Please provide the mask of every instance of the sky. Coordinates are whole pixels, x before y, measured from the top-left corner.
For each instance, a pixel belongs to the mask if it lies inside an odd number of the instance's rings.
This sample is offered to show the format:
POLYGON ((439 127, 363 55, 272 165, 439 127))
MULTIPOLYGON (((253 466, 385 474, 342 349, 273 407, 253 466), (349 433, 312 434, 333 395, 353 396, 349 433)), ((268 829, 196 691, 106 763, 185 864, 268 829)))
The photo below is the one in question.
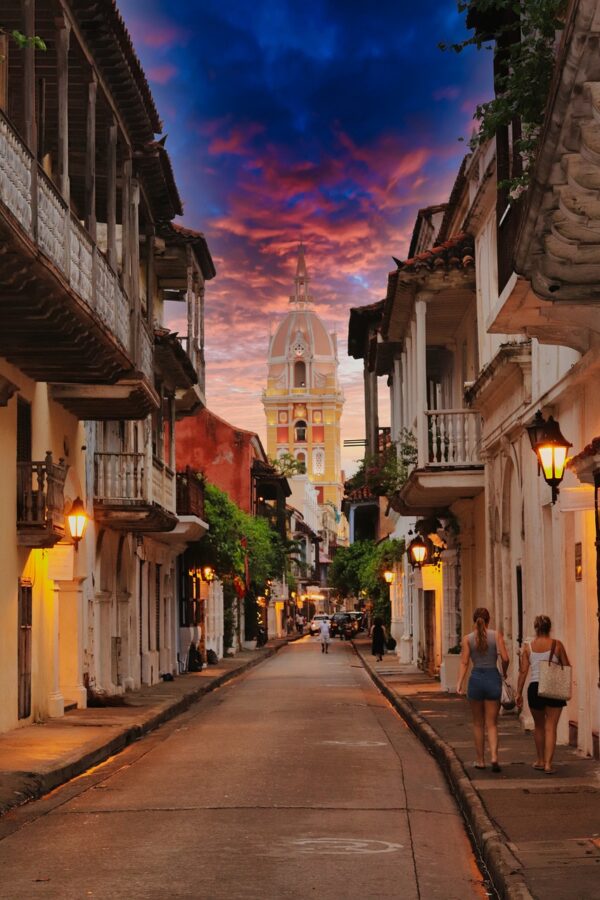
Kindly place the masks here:
MULTIPOLYGON (((261 393, 266 381, 266 359, 270 333, 288 309, 299 241, 304 241, 315 309, 339 339, 341 384, 346 400, 342 424, 343 438, 364 437, 362 364, 346 356, 349 309, 383 298, 393 257, 406 257, 417 209, 447 199, 470 133, 475 105, 491 96, 491 58, 485 51, 442 52, 437 44, 465 38, 464 17, 457 13, 455 0, 377 0, 373 3, 353 0, 122 0, 119 4, 158 105, 184 206, 182 222, 205 233, 218 273, 206 290, 207 399, 209 408, 235 425, 266 435, 261 393)), ((184 309, 171 309, 170 327, 185 332, 184 309)), ((343 466, 351 473, 360 450, 343 450, 343 466)), ((382 424, 386 424, 387 410, 382 401, 382 424)))

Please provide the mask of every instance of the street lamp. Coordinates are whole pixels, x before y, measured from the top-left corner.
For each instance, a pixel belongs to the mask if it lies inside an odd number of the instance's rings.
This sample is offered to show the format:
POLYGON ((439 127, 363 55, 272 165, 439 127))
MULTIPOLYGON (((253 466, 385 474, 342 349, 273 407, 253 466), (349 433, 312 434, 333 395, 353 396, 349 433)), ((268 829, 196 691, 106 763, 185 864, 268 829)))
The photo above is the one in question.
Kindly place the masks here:
POLYGON ((76 550, 80 541, 84 534, 88 519, 87 513, 80 497, 77 497, 71 505, 71 509, 67 515, 67 518, 72 539, 76 550))
POLYGON ((202 579, 208 583, 212 582, 215 578, 215 571, 211 565, 207 565, 202 568, 202 579))
POLYGON ((429 553, 429 548, 425 540, 418 534, 408 545, 407 552, 412 568, 422 568, 422 566, 426 564, 429 553))
POLYGON ((383 577, 385 581, 388 585, 392 585, 395 579, 395 574, 393 571, 389 570, 385 570, 383 573, 383 577))
POLYGON ((558 422, 550 415, 546 421, 539 409, 533 419, 526 427, 532 448, 536 455, 542 472, 545 479, 552 491, 552 504, 556 502, 559 491, 558 487, 563 478, 567 460, 567 452, 572 445, 561 433, 558 422))

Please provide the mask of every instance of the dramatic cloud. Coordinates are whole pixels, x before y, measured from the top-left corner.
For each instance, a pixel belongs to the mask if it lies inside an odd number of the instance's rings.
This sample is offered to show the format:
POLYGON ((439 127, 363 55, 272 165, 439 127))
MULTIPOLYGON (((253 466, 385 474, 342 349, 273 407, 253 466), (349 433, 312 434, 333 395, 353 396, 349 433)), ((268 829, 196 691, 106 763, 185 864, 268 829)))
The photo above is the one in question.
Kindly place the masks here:
MULTIPOLYGON (((490 55, 441 53, 437 43, 457 41, 465 33, 454 0, 424 0, 416 7, 383 0, 371 8, 355 0, 254 0, 250 16, 246 0, 189 0, 185 3, 146 0, 142 17, 137 0, 121 0, 120 6, 156 95, 185 208, 184 222, 205 232, 219 273, 208 288, 206 305, 207 393, 211 409, 234 423, 264 434, 264 417, 260 397, 266 378, 266 357, 269 335, 287 309, 299 240, 305 241, 315 307, 339 341, 342 385, 345 393, 344 436, 361 437, 364 431, 361 366, 346 356, 348 309, 382 297, 392 257, 406 255, 417 209, 447 199, 465 146, 457 140, 471 135, 473 107, 491 94, 490 55)), ((184 312, 172 303, 170 325, 185 330, 184 312)), ((344 452, 344 464, 351 468, 358 451, 344 452)))

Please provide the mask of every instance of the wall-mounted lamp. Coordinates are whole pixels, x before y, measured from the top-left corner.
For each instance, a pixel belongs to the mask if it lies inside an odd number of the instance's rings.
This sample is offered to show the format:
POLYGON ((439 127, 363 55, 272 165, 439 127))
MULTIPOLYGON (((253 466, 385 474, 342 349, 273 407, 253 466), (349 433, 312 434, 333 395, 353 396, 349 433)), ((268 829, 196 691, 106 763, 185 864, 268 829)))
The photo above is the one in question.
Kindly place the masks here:
POLYGON ((539 409, 533 419, 526 427, 532 448, 537 457, 539 466, 545 479, 552 491, 552 503, 555 504, 559 491, 559 485, 563 478, 567 460, 568 449, 572 446, 561 433, 558 422, 550 415, 546 421, 539 409))
POLYGON ((383 577, 385 581, 388 585, 390 585, 394 582, 395 578, 395 574, 393 571, 389 570, 385 570, 383 573, 383 577))
POLYGON ((420 568, 427 563, 429 554, 429 547, 425 540, 418 534, 409 544, 407 550, 409 561, 413 569, 420 568))
POLYGON ((76 551, 84 534, 88 519, 87 513, 80 497, 78 497, 72 502, 70 510, 67 514, 67 518, 70 532, 76 551))

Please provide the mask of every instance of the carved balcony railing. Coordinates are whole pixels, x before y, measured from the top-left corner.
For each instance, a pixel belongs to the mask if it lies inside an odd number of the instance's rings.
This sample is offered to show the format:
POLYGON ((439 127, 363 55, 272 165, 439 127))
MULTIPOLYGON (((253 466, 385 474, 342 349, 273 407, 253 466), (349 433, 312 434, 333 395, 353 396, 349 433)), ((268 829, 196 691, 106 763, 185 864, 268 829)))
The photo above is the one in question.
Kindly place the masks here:
POLYGON ((134 531, 170 531, 177 524, 175 496, 175 477, 173 472, 159 460, 153 460, 149 466, 147 454, 140 452, 97 452, 94 456, 94 493, 95 515, 98 520, 115 528, 134 531))
POLYGON ((71 287, 107 327, 126 350, 129 343, 129 304, 119 284, 117 276, 79 221, 70 210, 58 191, 18 136, 5 116, 0 111, 0 199, 13 215, 28 237, 36 242, 39 248, 58 270, 71 287))
POLYGON ((177 473, 176 490, 177 514, 180 516, 194 516, 200 519, 204 520, 205 508, 205 501, 204 484, 197 476, 194 470, 187 466, 185 471, 177 473))
POLYGON ((142 418, 158 404, 153 377, 153 340, 139 317, 131 317, 131 303, 108 260, 6 118, 0 110, 0 245, 0 315, 3 325, 0 335, 0 354, 38 381, 47 381, 57 386, 57 399, 81 418, 104 419, 115 413, 126 418, 142 418), (81 392, 79 385, 106 386, 105 392, 81 392), (132 358, 131 347, 137 345, 137 359, 132 358), (135 331, 137 341, 130 340, 135 331))
POLYGON ((428 467, 437 467, 441 468, 482 466, 483 462, 480 455, 481 437, 481 417, 477 411, 462 409, 458 410, 426 410, 428 446, 426 458, 423 462, 428 467))
MULTIPOLYGON (((194 386, 193 391, 198 393, 204 403, 205 391, 205 364, 204 355, 199 343, 196 338, 189 339, 187 335, 178 335, 177 338, 183 349, 192 363, 193 367, 198 379, 198 384, 194 386)), ((192 412, 196 405, 192 401, 184 395, 178 399, 178 411, 184 413, 187 405, 192 412)))
POLYGON ((118 453, 101 453, 97 452, 94 456, 94 497, 104 502, 123 502, 135 503, 148 500, 147 480, 145 471, 146 457, 143 453, 126 452, 118 453))
POLYGON ((18 543, 23 546, 42 548, 52 547, 65 536, 64 487, 68 467, 60 460, 58 464, 54 464, 51 452, 47 452, 44 461, 17 462, 17 521, 18 543))

